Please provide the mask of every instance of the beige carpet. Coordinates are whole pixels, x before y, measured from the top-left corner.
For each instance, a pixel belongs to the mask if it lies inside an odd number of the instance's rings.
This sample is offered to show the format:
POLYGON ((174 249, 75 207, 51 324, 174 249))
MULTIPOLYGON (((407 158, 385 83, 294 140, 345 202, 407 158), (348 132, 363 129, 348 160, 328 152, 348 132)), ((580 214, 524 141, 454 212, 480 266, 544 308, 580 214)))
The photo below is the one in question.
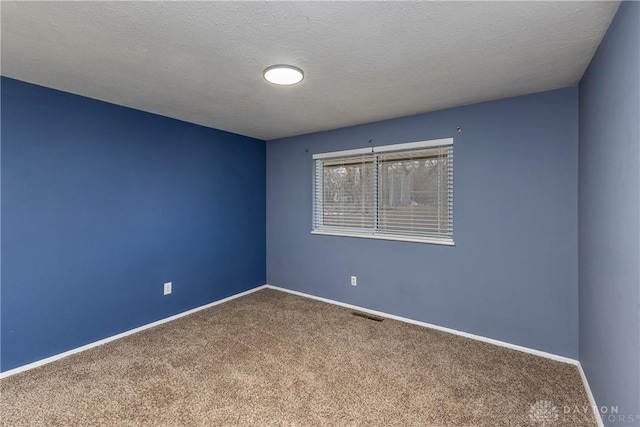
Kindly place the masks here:
POLYGON ((589 404, 576 367, 445 333, 387 319, 379 322, 352 315, 351 310, 273 290, 262 290, 252 294, 5 379, 0 381, 1 426, 338 426, 538 426, 596 426, 591 410, 583 411, 589 404))

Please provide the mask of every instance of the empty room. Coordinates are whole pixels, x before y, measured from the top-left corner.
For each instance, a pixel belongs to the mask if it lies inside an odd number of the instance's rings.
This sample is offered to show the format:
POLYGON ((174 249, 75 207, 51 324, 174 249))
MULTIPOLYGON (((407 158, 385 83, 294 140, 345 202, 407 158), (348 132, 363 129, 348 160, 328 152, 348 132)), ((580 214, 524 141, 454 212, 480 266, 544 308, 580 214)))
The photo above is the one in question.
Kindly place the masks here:
POLYGON ((481 2, 325 2, 1 1, 0 122, 0 426, 443 426, 640 427, 640 1, 481 2))

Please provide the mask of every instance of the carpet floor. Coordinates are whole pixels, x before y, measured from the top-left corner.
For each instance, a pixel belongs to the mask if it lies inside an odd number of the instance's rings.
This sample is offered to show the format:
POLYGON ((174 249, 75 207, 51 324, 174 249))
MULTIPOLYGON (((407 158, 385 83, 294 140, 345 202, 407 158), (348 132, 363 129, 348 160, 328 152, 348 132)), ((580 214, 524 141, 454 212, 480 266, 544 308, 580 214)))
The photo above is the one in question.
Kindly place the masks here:
POLYGON ((597 426, 578 372, 574 366, 439 331, 387 319, 381 322, 352 315, 352 310, 274 290, 264 289, 222 304, 1 380, 0 385, 0 426, 436 426, 597 426))

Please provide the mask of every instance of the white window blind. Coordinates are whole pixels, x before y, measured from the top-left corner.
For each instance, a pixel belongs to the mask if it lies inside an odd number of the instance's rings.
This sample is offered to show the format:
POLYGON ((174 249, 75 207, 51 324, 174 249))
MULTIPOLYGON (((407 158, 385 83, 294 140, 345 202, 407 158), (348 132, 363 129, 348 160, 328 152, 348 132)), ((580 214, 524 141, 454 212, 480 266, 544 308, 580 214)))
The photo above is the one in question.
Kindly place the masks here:
POLYGON ((383 146, 314 155, 315 166, 314 189, 313 233, 333 234, 453 244, 453 139, 449 139, 383 146))

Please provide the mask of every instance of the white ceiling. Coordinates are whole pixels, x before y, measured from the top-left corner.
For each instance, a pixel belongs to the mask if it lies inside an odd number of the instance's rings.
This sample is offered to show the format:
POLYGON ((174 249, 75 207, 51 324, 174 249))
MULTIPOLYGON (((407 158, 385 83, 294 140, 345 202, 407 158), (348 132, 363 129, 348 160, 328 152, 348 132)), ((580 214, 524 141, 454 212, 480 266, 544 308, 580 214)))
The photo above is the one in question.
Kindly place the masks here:
POLYGON ((574 85, 578 83, 619 6, 619 2, 1 2, 1 71, 2 75, 183 120, 267 140, 574 85), (305 71, 305 81, 293 87, 277 87, 263 81, 262 69, 276 63, 294 64, 305 71))

